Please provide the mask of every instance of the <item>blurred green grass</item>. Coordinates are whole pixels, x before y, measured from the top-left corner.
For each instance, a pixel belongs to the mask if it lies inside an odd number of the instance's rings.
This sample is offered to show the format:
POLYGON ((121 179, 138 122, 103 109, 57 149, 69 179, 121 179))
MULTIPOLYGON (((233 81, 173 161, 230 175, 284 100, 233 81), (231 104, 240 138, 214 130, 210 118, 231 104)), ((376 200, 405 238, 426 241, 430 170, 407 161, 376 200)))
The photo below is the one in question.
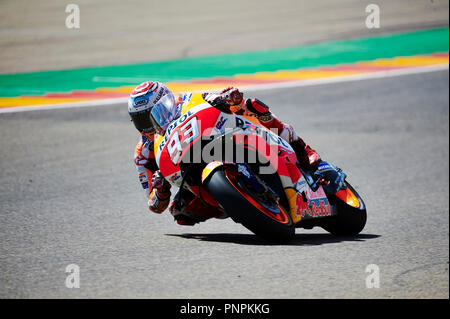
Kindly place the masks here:
POLYGON ((215 55, 149 63, 132 64, 53 71, 0 75, 0 97, 11 97, 25 95, 41 95, 52 92, 69 92, 73 90, 91 90, 101 87, 118 87, 124 85, 136 85, 145 80, 157 80, 162 82, 173 81, 187 81, 195 79, 205 79, 220 76, 227 77, 239 74, 248 74, 267 71, 288 70, 326 66, 400 56, 407 56, 449 51, 449 27, 441 28, 346 40, 331 41, 310 45, 271 50, 222 55, 215 55))

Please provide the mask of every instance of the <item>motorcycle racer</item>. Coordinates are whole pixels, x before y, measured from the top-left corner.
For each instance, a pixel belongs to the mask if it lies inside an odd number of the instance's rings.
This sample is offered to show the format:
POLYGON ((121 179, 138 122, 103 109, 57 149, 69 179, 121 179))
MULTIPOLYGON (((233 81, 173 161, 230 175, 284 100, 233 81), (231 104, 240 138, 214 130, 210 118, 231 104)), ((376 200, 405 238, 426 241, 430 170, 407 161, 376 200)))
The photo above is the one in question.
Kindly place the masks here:
MULTIPOLYGON (((139 85, 131 92, 128 104, 128 112, 136 128, 141 133, 141 138, 135 147, 134 158, 135 164, 137 168, 139 180, 147 198, 150 211, 161 214, 169 205, 171 194, 171 185, 158 170, 154 153, 154 133, 163 134, 163 129, 156 125, 154 116, 168 116, 170 122, 181 116, 181 105, 184 95, 175 96, 166 85, 159 82, 148 81, 139 85), (161 107, 171 110, 169 114, 163 114, 156 112, 161 107)), ((243 93, 233 87, 229 87, 218 93, 203 93, 203 99, 223 112, 256 117, 262 125, 279 133, 279 136, 289 143, 295 151, 300 167, 313 175, 318 174, 323 177, 324 191, 332 193, 338 190, 342 181, 341 175, 336 168, 327 162, 323 162, 317 152, 304 142, 296 133, 292 126, 279 120, 270 110, 268 106, 258 99, 243 98, 243 93)), ((221 218, 226 217, 223 212, 206 205, 198 198, 190 192, 180 189, 170 204, 169 210, 179 225, 192 225, 210 218, 221 218)))

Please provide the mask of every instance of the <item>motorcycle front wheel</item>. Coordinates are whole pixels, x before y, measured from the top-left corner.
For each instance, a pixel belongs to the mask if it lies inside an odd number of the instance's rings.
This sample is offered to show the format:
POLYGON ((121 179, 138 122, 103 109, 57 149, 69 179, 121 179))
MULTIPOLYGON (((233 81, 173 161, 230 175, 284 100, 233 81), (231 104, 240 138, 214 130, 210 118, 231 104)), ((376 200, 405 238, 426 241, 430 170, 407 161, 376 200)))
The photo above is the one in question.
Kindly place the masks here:
POLYGON ((333 195, 331 199, 335 204, 335 208, 337 211, 336 215, 328 217, 322 227, 327 231, 336 236, 355 236, 361 232, 364 228, 367 220, 367 213, 365 204, 354 188, 347 182, 345 182, 345 192, 347 192, 349 197, 349 201, 344 201, 343 198, 333 195))

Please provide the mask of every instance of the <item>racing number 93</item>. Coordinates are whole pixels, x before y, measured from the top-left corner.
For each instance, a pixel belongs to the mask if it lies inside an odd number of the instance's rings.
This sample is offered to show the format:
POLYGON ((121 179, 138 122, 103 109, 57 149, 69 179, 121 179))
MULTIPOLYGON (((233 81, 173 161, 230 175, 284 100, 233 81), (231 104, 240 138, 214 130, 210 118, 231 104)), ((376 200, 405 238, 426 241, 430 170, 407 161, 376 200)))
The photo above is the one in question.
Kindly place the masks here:
POLYGON ((173 132, 172 136, 169 141, 167 148, 170 158, 174 165, 177 165, 183 150, 187 146, 198 137, 199 133, 197 118, 194 117, 173 132))

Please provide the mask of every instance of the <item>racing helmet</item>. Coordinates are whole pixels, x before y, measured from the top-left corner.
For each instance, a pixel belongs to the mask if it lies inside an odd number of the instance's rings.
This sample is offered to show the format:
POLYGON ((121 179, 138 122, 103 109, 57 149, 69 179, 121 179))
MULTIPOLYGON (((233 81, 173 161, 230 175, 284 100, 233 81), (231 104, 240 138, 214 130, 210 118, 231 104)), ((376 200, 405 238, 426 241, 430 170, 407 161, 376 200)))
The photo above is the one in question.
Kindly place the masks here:
POLYGON ((146 81, 137 86, 130 95, 128 102, 128 112, 137 130, 145 135, 150 134, 154 134, 156 130, 159 134, 163 133, 169 124, 178 117, 181 110, 175 101, 175 97, 168 87, 160 82, 146 81))

